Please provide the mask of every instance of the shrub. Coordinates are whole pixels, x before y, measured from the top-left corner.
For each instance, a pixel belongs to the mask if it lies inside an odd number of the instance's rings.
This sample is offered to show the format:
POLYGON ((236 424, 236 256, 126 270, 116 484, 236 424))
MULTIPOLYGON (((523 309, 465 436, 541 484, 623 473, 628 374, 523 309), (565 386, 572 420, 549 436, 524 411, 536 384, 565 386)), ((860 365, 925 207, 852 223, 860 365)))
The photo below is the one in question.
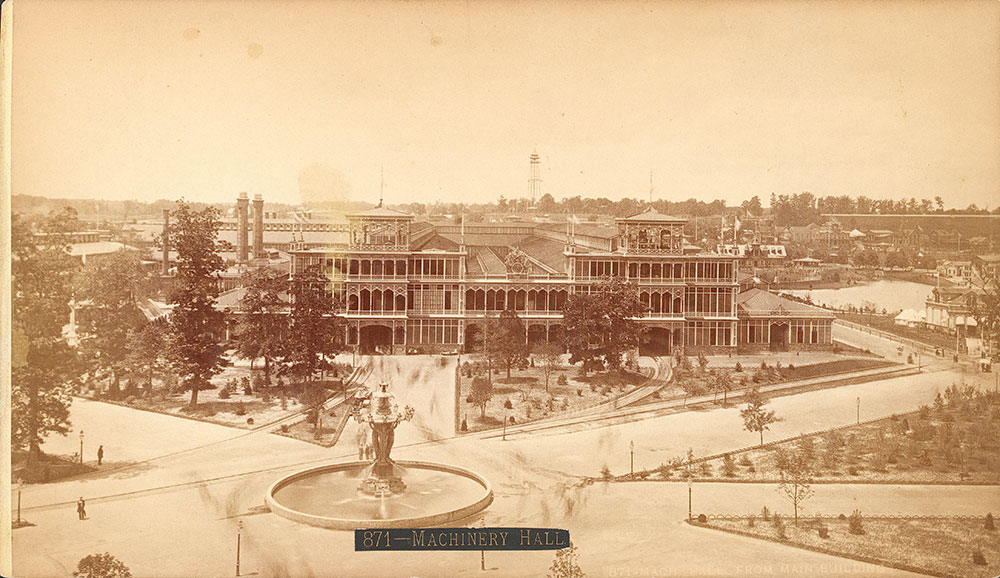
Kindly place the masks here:
POLYGON ((846 521, 847 517, 842 513, 838 515, 838 519, 842 521, 846 521))
POLYGON ((829 538, 829 532, 828 528, 824 525, 822 525, 818 527, 818 534, 820 538, 829 538))
POLYGON ((848 519, 849 527, 849 534, 860 535, 866 534, 863 527, 863 519, 860 511, 856 509, 848 519))
POLYGON ((755 527, 755 516, 751 515, 747 518, 748 527, 755 527))
POLYGON ((794 364, 790 363, 789 364, 786 368, 790 371, 794 371, 796 368, 794 364))
POLYGON ((707 516, 704 514, 699 514, 697 518, 699 523, 707 523, 707 516))
POLYGON ((729 453, 723 455, 723 475, 727 477, 731 477, 735 476, 736 472, 736 465, 729 453))
POLYGON ((734 371, 737 372, 739 372, 738 373, 743 371, 743 368, 740 362, 738 362, 735 364, 734 371))
POLYGON ((609 481, 614 477, 608 466, 604 465, 601 470, 601 476, 605 481, 609 481))
MULTIPOLYGON (((253 394, 253 388, 248 379, 248 381, 244 383, 243 390, 244 395, 248 396, 253 394)), ((259 378, 258 380, 257 379, 259 385, 259 378)))
POLYGON ((235 411, 235 415, 242 416, 246 414, 246 410, 242 403, 240 403, 237 407, 235 411))
POLYGON ((583 396, 582 389, 578 388, 577 390, 576 388, 576 392, 579 397, 581 397, 583 396))
POLYGON ((511 402, 509 399, 504 401, 504 408, 510 410, 508 409, 513 409, 513 407, 511 402))
POLYGON ((972 560, 974 564, 984 566, 987 564, 985 557, 982 551, 977 549, 977 550, 973 551, 972 556, 972 560))
POLYGON ((467 422, 465 418, 463 418, 461 424, 461 428, 460 428, 462 432, 468 431, 468 427, 467 422))
POLYGON ((753 465, 751 461, 747 456, 745 453, 744 456, 743 454, 738 462, 737 462, 739 466, 748 467, 753 465))
POLYGON ((105 578, 131 578, 132 575, 128 567, 118 559, 108 553, 94 554, 85 557, 78 562, 77 570, 73 574, 74 577, 105 578))
MULTIPOLYGON (((565 374, 560 374, 557 379, 557 385, 559 385, 564 386, 568 384, 568 380, 565 374)), ((580 391, 579 389, 578 392, 580 391)))
POLYGON ((706 477, 712 476, 712 466, 707 462, 701 462, 699 470, 700 475, 706 477))
POLYGON ((466 398, 466 402, 469 403, 473 403, 473 400, 471 395, 468 395, 466 398))
POLYGON ((255 422, 253 417, 248 417, 246 421, 247 425, 254 425, 255 422))
POLYGON ((218 397, 221 399, 229 399, 231 396, 228 386, 227 387, 223 387, 219 392, 218 397))
POLYGON ((288 424, 282 424, 280 427, 281 432, 283 433, 287 433, 289 430, 288 424))
POLYGON ((786 539, 785 527, 782 518, 776 513, 773 517, 772 522, 776 532, 777 537, 780 539, 786 539))
POLYGON ((766 506, 762 508, 762 518, 765 522, 770 520, 770 513, 767 507, 766 506))
POLYGON ((984 529, 988 531, 995 531, 996 529, 992 513, 987 513, 985 520, 984 529))

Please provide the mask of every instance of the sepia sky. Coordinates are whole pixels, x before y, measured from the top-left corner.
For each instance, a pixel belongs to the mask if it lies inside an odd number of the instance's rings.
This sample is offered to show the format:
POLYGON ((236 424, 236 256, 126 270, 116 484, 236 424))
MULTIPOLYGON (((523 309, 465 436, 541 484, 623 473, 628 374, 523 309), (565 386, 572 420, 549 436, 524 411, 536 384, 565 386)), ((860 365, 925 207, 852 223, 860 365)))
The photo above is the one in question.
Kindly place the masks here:
POLYGON ((243 190, 272 201, 378 199, 380 166, 384 166, 386 202, 483 200, 527 195, 528 155, 536 149, 543 159, 543 191, 562 196, 648 197, 651 170, 657 199, 722 198, 734 205, 756 193, 766 200, 771 193, 866 194, 875 197, 944 197, 948 206, 1000 205, 1000 4, 993 2, 607 2, 236 2, 15 0, 12 177, 14 194, 85 198, 230 200, 243 190))

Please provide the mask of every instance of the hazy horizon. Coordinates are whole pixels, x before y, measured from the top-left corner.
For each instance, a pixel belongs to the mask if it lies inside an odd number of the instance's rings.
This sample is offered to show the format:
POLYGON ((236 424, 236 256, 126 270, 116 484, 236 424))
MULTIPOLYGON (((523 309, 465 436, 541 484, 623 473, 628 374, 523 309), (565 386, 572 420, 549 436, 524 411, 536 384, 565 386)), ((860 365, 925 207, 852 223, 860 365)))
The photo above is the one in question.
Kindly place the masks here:
POLYGON ((722 199, 732 206, 757 194, 766 205, 769 194, 864 195, 874 198, 943 197, 949 207, 1000 204, 1000 9, 996 2, 795 3, 509 3, 115 2, 38 0, 14 5, 12 193, 70 199, 232 201, 241 190, 278 203, 343 200, 377 202, 382 178, 386 203, 485 202, 528 195, 528 155, 535 150, 542 156, 542 191, 559 199, 573 196, 648 199, 651 170, 657 199, 722 199))

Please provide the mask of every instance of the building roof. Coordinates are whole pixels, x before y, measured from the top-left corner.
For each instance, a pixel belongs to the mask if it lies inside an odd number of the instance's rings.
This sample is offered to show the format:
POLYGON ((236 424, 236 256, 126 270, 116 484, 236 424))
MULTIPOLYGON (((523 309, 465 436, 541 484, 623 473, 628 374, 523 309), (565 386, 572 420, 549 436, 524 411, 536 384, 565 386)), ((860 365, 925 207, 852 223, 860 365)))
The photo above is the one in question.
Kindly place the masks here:
POLYGON ((821 308, 792 300, 758 288, 752 288, 737 294, 737 309, 739 314, 750 316, 776 316, 799 317, 834 318, 833 313, 821 308))
POLYGON ((394 210, 384 206, 381 203, 377 206, 367 210, 346 215, 348 219, 365 218, 380 218, 403 219, 413 220, 414 216, 409 214, 394 210))
POLYGON ((628 217, 616 219, 616 222, 677 222, 679 223, 686 222, 686 219, 678 217, 662 214, 652 208, 649 208, 643 212, 628 217))
POLYGON ((126 246, 120 242, 106 241, 93 242, 74 243, 69 246, 69 254, 73 256, 79 256, 105 254, 115 253, 126 246))

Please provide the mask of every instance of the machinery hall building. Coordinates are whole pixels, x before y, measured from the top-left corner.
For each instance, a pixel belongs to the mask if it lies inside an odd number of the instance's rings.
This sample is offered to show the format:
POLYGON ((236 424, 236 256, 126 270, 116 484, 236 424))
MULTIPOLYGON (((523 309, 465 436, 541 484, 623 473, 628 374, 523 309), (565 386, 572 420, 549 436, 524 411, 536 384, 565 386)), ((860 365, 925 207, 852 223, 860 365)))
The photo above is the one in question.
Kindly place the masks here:
MULTIPOLYGON (((737 278, 741 257, 705 251, 688 243, 683 231, 686 220, 651 210, 606 224, 536 223, 443 224, 417 221, 413 216, 380 206, 347 216, 347 226, 336 226, 340 236, 318 246, 294 239, 288 246, 290 273, 318 265, 344 300, 348 343, 364 351, 385 353, 471 351, 481 343, 484 320, 512 308, 524 322, 528 343, 563 340, 562 308, 571 294, 592 291, 607 277, 619 277, 635 283, 647 312, 640 320, 648 329, 641 351, 644 355, 692 354, 699 351, 718 353, 745 351, 831 348, 832 313, 755 289, 741 293, 737 278)), ((246 201, 241 199, 237 244, 245 261, 247 250, 246 201)), ((254 256, 259 254, 260 233, 255 233, 254 256)))

